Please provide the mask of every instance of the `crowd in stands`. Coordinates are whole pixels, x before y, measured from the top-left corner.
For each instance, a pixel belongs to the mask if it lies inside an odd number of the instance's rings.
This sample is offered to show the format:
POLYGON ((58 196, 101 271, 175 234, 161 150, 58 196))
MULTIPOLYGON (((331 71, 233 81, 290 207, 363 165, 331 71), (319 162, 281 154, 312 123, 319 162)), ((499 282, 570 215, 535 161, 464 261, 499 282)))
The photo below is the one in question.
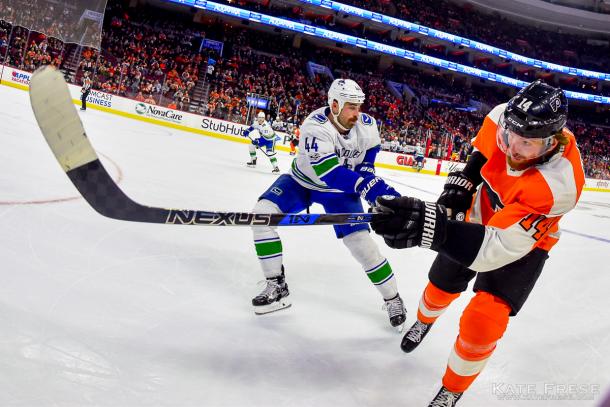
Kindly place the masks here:
MULTIPOLYGON (((65 46, 59 41, 25 29, 0 23, 0 52, 10 36, 6 63, 28 71, 49 63, 65 68, 75 63, 73 80, 78 84, 83 72, 90 71, 94 79, 93 88, 152 104, 161 104, 175 109, 188 110, 197 83, 210 86, 206 103, 196 104, 198 113, 245 124, 248 117, 247 94, 257 94, 270 99, 269 118, 283 128, 296 126, 313 110, 326 104, 326 91, 333 77, 319 72, 313 74, 305 67, 310 62, 326 67, 334 77, 348 77, 359 81, 368 97, 363 109, 378 119, 384 144, 395 151, 404 151, 409 146, 431 144, 429 156, 446 158, 451 150, 453 159, 465 161, 471 149, 470 140, 474 137, 488 108, 507 100, 515 92, 470 83, 445 73, 429 72, 395 64, 381 72, 378 68, 379 60, 374 55, 354 54, 347 50, 322 48, 303 39, 298 49, 293 47, 293 38, 289 35, 248 31, 221 23, 202 25, 176 19, 162 18, 139 9, 130 11, 122 2, 114 1, 107 8, 101 53, 87 47, 65 46), (216 51, 200 48, 202 38, 216 39, 224 43, 224 52, 221 58, 216 51), (391 91, 390 80, 405 87, 400 91, 391 91), (206 71, 208 61, 214 69, 206 71)), ((608 164, 609 148, 609 127, 592 127, 590 118, 569 123, 580 142, 588 175, 610 179, 608 164)))
MULTIPOLYGON (((525 55, 538 57, 546 61, 606 72, 610 59, 610 44, 606 38, 606 46, 595 46, 587 44, 588 38, 574 35, 563 35, 518 24, 502 18, 473 12, 473 25, 462 8, 443 0, 429 1, 425 0, 393 1, 379 0, 367 2, 366 9, 374 8, 385 13, 435 28, 485 42, 482 38, 467 35, 472 31, 480 31, 492 38, 497 34, 495 46, 525 55), (555 36, 562 40, 560 48, 554 41, 555 36), (453 25, 462 29, 462 33, 452 29, 453 25), (498 25, 490 25, 489 20, 497 21, 498 25), (574 49, 582 49, 583 53, 575 53, 574 49), (459 21, 450 16, 464 18, 459 21), (452 23, 446 25, 447 17, 452 23), (466 20, 470 24, 461 24, 466 20), (515 32, 520 35, 515 38, 515 32)), ((443 45, 405 34, 394 37, 389 29, 372 28, 339 17, 327 10, 323 11, 258 0, 239 0, 240 7, 313 25, 410 50, 505 75, 530 82, 535 74, 535 69, 522 66, 518 68, 510 64, 480 56, 469 59, 468 52, 453 52, 443 45)), ((561 86, 568 90, 610 96, 610 87, 596 80, 563 76, 559 76, 561 86)), ((363 7, 362 2, 346 2, 363 7)), ((547 78, 554 80, 554 73, 549 73, 547 78)), ((233 0, 219 0, 230 4, 233 0)))
POLYGON ((199 52, 201 33, 193 30, 192 25, 171 20, 167 21, 143 14, 132 19, 128 13, 119 3, 109 4, 106 13, 106 23, 102 44, 103 53, 91 48, 67 44, 64 52, 62 41, 19 26, 11 30, 11 25, 4 23, 0 27, 0 50, 4 51, 0 58, 4 59, 5 53, 4 39, 10 37, 9 51, 6 57, 6 63, 23 70, 32 71, 41 65, 50 64, 63 68, 72 63, 76 64, 74 75, 71 80, 80 85, 83 72, 89 71, 94 79, 93 88, 152 104, 159 104, 176 109, 187 110, 191 103, 192 91, 199 78, 199 70, 203 60, 207 61, 208 51, 199 52), (68 58, 71 49, 76 55, 68 58))
POLYGON ((101 38, 101 27, 103 12, 103 2, 94 3, 84 0, 61 1, 45 0, 0 0, 0 19, 18 26, 30 29, 37 32, 44 32, 48 36, 67 42, 79 42, 84 45, 99 47, 101 38))
POLYGON ((14 66, 22 70, 33 71, 43 65, 53 65, 57 67, 61 65, 63 57, 62 52, 63 44, 60 40, 35 32, 31 32, 24 28, 20 27, 16 27, 13 31, 10 43, 7 42, 8 49, 3 46, 3 39, 7 34, 6 29, 0 26, 0 53, 1 51, 0 62, 6 57, 6 64, 14 66))
POLYGON ((341 0, 341 2, 363 8, 376 10, 404 20, 416 23, 478 41, 510 51, 549 62, 606 72, 610 63, 610 46, 606 37, 604 45, 592 45, 588 35, 577 35, 563 32, 559 29, 552 31, 517 23, 496 14, 488 14, 477 11, 471 4, 462 6, 446 0, 374 0, 370 1, 356 0, 341 0))
POLYGON ((107 22, 102 40, 102 52, 98 59, 97 53, 84 51, 79 66, 79 72, 97 69, 94 81, 94 87, 102 90, 148 103, 161 105, 182 110, 188 110, 194 88, 199 79, 201 64, 208 59, 206 52, 199 52, 202 35, 193 25, 179 21, 162 19, 146 13, 133 16, 117 4, 114 9, 110 4, 105 16, 107 22))
POLYGON ((59 40, 19 26, 13 26, 5 21, 0 21, 0 61, 23 70, 32 71, 42 65, 50 64, 66 69, 70 63, 76 63, 74 75, 71 79, 73 83, 80 84, 83 72, 90 71, 93 75, 94 81, 93 88, 153 104, 161 104, 175 109, 187 110, 191 103, 192 91, 199 78, 199 70, 202 62, 207 60, 208 51, 198 52, 201 34, 192 30, 191 23, 187 26, 182 23, 138 15, 138 19, 132 19, 119 3, 106 9, 107 23, 105 28, 101 54, 94 49, 73 44, 64 44, 59 40), (75 55, 66 59, 72 49, 75 55))
MULTIPOLYGON (((446 154, 449 147, 467 150, 470 145, 465 141, 474 137, 477 128, 483 117, 480 112, 471 113, 455 110, 455 106, 466 106, 473 97, 472 91, 448 82, 442 77, 431 76, 419 71, 396 67, 381 74, 370 64, 353 56, 343 55, 337 59, 337 52, 310 48, 304 44, 298 52, 292 51, 288 43, 283 44, 276 38, 274 43, 284 50, 279 54, 270 54, 266 47, 264 52, 251 47, 249 38, 256 38, 243 31, 235 35, 232 54, 218 61, 214 74, 209 77, 211 89, 208 105, 203 113, 218 118, 245 123, 246 117, 246 95, 252 93, 272 98, 272 110, 281 116, 282 121, 299 123, 314 109, 324 105, 326 100, 326 90, 332 79, 321 74, 309 75, 305 67, 309 61, 328 67, 334 73, 334 77, 350 77, 361 83, 368 99, 363 109, 378 119, 384 140, 396 141, 401 148, 419 142, 424 144, 429 137, 434 147, 443 145, 440 150, 435 148, 431 151, 432 157, 446 154), (428 98, 423 104, 389 92, 386 82, 387 78, 409 85, 418 101, 428 98), (354 67, 362 68, 354 73, 354 67)), ((266 34, 258 33, 256 41, 270 42, 273 38, 265 38, 266 34)), ((499 98, 491 103, 500 103, 499 98)))
POLYGON ((604 127, 587 124, 578 120, 570 120, 567 125, 577 138, 585 170, 587 176, 593 178, 606 179, 610 179, 610 127, 604 127))

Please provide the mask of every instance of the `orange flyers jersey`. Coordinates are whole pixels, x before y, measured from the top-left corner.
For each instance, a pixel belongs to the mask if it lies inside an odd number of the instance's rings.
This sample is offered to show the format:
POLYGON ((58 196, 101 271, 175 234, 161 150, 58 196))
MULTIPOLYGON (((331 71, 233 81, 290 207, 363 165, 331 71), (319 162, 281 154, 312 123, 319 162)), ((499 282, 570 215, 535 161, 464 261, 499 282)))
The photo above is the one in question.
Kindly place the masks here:
POLYGON ((517 260, 535 248, 539 248, 549 251, 558 240, 560 234, 558 223, 562 216, 575 207, 583 188, 585 180, 580 154, 573 134, 564 127, 564 134, 568 136, 569 144, 560 147, 559 151, 544 163, 533 166, 521 171, 512 170, 508 164, 506 155, 499 149, 496 139, 496 131, 499 118, 506 108, 506 104, 497 105, 485 118, 484 122, 473 142, 474 147, 486 157, 487 161, 481 171, 483 182, 479 187, 468 215, 469 221, 486 225, 485 237, 476 258, 469 268, 475 271, 490 271, 517 260))

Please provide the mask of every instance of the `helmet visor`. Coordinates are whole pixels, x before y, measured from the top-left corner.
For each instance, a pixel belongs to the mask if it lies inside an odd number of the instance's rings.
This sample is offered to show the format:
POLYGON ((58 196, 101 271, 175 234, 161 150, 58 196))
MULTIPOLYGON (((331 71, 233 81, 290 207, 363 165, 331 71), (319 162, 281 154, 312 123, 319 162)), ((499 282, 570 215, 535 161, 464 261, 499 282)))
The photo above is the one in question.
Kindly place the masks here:
POLYGON ((496 136, 497 144, 501 151, 515 161, 520 161, 536 159, 548 153, 554 146, 553 140, 554 136, 543 138, 531 138, 525 137, 509 129, 508 128, 503 113, 498 123, 496 136))

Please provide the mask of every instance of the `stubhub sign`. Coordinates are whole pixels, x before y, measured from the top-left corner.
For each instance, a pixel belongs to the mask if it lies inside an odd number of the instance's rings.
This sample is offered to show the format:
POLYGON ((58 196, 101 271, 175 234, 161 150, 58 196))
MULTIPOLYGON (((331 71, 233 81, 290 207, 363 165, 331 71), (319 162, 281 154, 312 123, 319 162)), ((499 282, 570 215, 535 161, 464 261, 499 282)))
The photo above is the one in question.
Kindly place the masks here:
POLYGON ((207 117, 204 117, 201 122, 201 128, 205 130, 209 130, 220 133, 230 135, 239 136, 243 137, 243 133, 248 127, 248 126, 220 120, 207 117))

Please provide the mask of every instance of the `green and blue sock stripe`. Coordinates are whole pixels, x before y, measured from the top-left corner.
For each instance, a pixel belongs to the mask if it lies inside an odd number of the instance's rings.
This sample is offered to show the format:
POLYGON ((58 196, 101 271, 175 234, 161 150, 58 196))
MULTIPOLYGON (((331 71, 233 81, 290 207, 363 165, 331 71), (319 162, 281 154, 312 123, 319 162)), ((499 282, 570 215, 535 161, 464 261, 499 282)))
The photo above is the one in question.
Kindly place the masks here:
POLYGON ((281 256, 283 250, 281 241, 279 237, 274 237, 276 238, 260 239, 254 241, 256 252, 259 259, 268 259, 276 257, 281 256))
POLYGON ((316 174, 320 178, 334 169, 339 166, 339 162, 338 158, 335 153, 333 153, 326 156, 315 162, 311 163, 313 169, 316 174))
POLYGON ((366 273, 369 278, 374 285, 381 285, 383 284, 393 277, 393 272, 391 267, 386 258, 381 263, 374 267, 366 271, 366 273))

